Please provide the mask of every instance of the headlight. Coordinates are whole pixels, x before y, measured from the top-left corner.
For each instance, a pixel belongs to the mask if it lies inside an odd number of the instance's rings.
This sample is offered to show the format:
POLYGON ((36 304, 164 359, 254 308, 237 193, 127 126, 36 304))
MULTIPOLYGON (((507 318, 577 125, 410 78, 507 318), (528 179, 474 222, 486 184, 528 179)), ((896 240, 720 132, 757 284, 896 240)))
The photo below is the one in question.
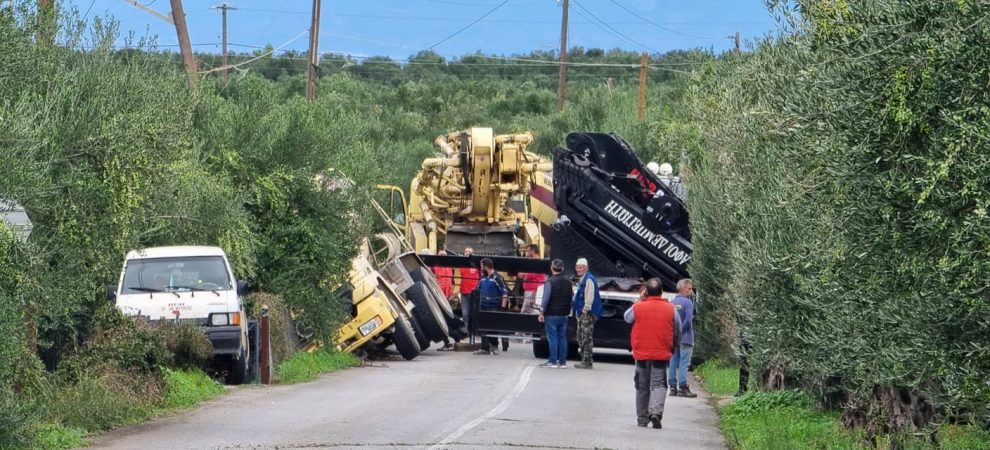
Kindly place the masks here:
POLYGON ((225 326, 229 324, 229 319, 227 313, 216 313, 210 315, 210 326, 225 326))

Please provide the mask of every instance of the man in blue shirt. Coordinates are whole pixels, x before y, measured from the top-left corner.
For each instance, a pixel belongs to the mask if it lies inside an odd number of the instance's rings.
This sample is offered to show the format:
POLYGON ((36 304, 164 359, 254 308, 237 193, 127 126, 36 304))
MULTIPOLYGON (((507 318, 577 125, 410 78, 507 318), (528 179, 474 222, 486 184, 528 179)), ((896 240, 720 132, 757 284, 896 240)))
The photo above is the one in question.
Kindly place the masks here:
MULTIPOLYGON (((480 262, 481 274, 481 278, 476 288, 478 295, 480 310, 502 310, 507 309, 509 300, 507 287, 502 276, 495 271, 493 267, 493 261, 489 258, 483 258, 480 262)), ((490 338, 482 335, 482 349, 475 352, 476 355, 499 355, 498 338, 490 338)), ((503 344, 507 349, 508 339, 503 337, 503 344)))
POLYGON ((588 271, 588 262, 586 258, 578 258, 575 267, 576 272, 580 278, 572 304, 573 313, 577 320, 577 337, 582 361, 573 367, 580 369, 593 369, 593 333, 596 320, 602 315, 602 303, 596 278, 588 271))
POLYGON ((682 325, 682 330, 680 342, 670 360, 668 371, 668 385, 670 389, 669 396, 678 396, 692 398, 697 397, 697 394, 692 392, 689 387, 687 374, 693 351, 694 340, 693 327, 693 284, 691 279, 684 278, 678 281, 677 286, 678 294, 671 302, 675 307, 680 317, 682 325))

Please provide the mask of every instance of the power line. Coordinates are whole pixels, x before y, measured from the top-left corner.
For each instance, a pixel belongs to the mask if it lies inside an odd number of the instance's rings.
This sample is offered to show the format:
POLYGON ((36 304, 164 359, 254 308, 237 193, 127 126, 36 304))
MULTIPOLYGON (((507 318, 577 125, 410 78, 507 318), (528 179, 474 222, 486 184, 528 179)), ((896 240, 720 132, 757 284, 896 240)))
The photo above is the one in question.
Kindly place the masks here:
POLYGON ((716 40, 729 38, 725 36, 715 37, 707 37, 694 35, 686 33, 661 25, 646 18, 633 11, 621 4, 616 0, 611 0, 615 5, 632 15, 640 19, 644 22, 664 30, 687 37, 699 39, 709 39, 716 40))
POLYGON ((427 48, 427 50, 431 50, 435 47, 458 35, 469 28, 487 17, 499 9, 503 6, 508 3, 509 0, 504 0, 499 4, 495 7, 490 10, 480 17, 454 33, 432 45, 427 48))
POLYGON ((621 36, 628 41, 645 49, 653 53, 660 53, 647 46, 627 36, 621 32, 599 18, 581 4, 575 0, 573 0, 576 6, 578 7, 600 23, 613 31, 617 34, 621 36))
MULTIPOLYGON (((460 22, 467 22, 475 19, 460 17, 423 16, 414 16, 379 14, 361 14, 337 13, 326 16, 330 18, 363 18, 384 19, 408 21, 460 22)), ((639 21, 619 21, 609 22, 613 25, 666 25, 703 26, 754 25, 765 25, 761 22, 661 22, 647 23, 639 21)), ((530 19, 501 19, 495 18, 485 21, 491 23, 538 24, 559 24, 559 21, 530 19)), ((290 14, 297 15, 309 15, 308 11, 262 9, 256 8, 239 8, 240 11, 260 13, 290 14)), ((597 23, 593 20, 587 18, 585 22, 573 21, 572 24, 590 25, 597 23)), ((696 36, 685 35, 691 38, 696 36)))
POLYGON ((276 51, 290 44, 296 40, 308 34, 310 30, 307 30, 300 33, 288 41, 277 47, 271 50, 246 61, 232 65, 216 68, 201 72, 201 73, 206 74, 227 69, 236 69, 240 66, 250 63, 270 55, 276 51))

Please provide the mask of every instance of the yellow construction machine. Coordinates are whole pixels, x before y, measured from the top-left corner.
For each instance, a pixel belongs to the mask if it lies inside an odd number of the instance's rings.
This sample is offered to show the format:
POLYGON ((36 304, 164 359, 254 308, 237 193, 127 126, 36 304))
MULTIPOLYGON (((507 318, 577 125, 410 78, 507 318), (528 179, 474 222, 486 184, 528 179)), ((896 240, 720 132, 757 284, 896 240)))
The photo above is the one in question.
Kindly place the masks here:
POLYGON ((526 149, 533 140, 532 132, 495 135, 492 128, 472 128, 439 136, 434 141, 438 154, 425 160, 410 185, 408 203, 401 188, 380 184, 379 188, 391 191, 394 199, 396 194, 401 198, 403 213, 397 222, 416 252, 427 250, 434 254, 442 248, 458 253, 471 246, 477 255, 522 256, 529 245, 537 244, 543 257, 547 247, 545 235, 549 230, 539 224, 552 224, 556 216, 553 203, 552 165, 550 160, 526 149))

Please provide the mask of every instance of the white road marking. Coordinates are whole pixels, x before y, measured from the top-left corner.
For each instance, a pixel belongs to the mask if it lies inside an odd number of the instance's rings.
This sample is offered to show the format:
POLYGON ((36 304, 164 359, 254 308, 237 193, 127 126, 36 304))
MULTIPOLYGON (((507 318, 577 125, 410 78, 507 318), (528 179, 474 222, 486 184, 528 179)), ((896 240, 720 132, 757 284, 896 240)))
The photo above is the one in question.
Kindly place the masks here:
POLYGON ((477 426, 486 420, 496 416, 504 412, 513 401, 520 396, 527 385, 536 366, 528 366, 523 372, 519 380, 509 395, 507 396, 493 408, 484 414, 466 423, 443 439, 438 443, 430 448, 430 450, 439 450, 445 445, 454 441, 471 429, 477 426))

